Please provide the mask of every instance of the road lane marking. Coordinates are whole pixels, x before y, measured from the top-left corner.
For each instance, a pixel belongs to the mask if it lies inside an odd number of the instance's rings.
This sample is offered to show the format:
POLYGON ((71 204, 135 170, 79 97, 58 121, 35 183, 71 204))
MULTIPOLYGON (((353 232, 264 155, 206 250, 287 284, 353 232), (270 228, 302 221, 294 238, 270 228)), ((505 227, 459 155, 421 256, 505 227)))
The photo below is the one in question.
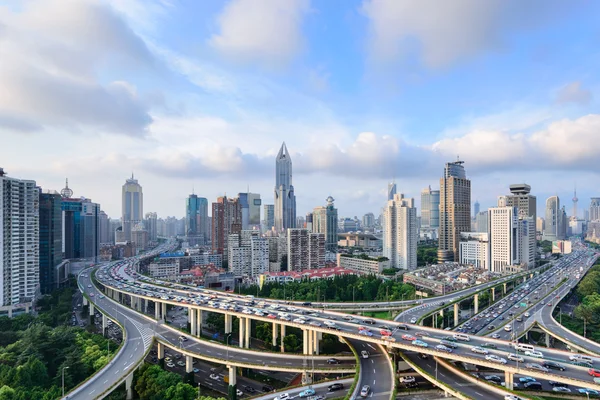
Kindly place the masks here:
POLYGON ((91 396, 95 391, 95 389, 90 392, 89 393, 91 396))

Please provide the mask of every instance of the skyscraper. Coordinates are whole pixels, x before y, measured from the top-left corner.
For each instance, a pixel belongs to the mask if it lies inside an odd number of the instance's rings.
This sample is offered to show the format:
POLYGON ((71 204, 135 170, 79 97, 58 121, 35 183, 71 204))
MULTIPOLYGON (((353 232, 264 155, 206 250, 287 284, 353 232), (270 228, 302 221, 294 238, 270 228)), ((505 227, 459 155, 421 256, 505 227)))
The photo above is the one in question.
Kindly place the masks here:
POLYGON ((325 266, 325 235, 321 233, 310 233, 307 229, 293 228, 287 229, 287 243, 288 271, 301 271, 305 269, 320 268, 325 266))
POLYGON ((334 198, 330 196, 326 199, 327 205, 323 207, 314 207, 312 221, 312 232, 319 233, 323 233, 325 236, 325 247, 327 251, 333 252, 337 252, 338 232, 338 214, 337 210, 334 206, 334 198))
POLYGON ((503 196, 504 200, 506 206, 517 207, 522 233, 526 228, 529 236, 523 243, 529 245, 528 250, 521 246, 519 256, 521 263, 527 263, 530 269, 535 265, 536 247, 537 244, 536 239, 535 226, 537 219, 537 197, 530 194, 531 188, 529 184, 510 184, 510 190, 511 194, 507 196, 503 196), (530 217, 531 221, 523 222, 530 217))
POLYGON ((112 244, 114 240, 114 232, 111 238, 110 225, 110 220, 108 216, 105 211, 101 210, 99 216, 99 244, 112 244))
POLYGON ((497 273, 505 273, 510 272, 508 267, 520 264, 519 255, 519 248, 521 244, 521 238, 519 230, 518 212, 516 207, 501 206, 488 209, 489 217, 488 224, 490 248, 490 271, 497 273))
POLYGON ((18 304, 29 303, 24 307, 30 307, 39 288, 39 191, 34 180, 24 180, 8 177, 0 167, 0 306, 8 308, 9 318, 12 314, 12 308, 18 304))
POLYGON ((65 259, 89 259, 97 261, 99 253, 100 219, 100 205, 82 197, 78 199, 72 198, 62 198, 61 206, 63 213, 63 239, 64 255, 65 259))
POLYGON ((589 221, 600 221, 600 197, 592 197, 591 200, 589 210, 589 221))
POLYGON ((122 188, 122 223, 124 238, 127 241, 131 241, 131 234, 132 228, 138 224, 143 222, 143 197, 142 188, 132 174, 131 179, 127 179, 122 188))
POLYGON ((430 186, 422 190, 421 195, 421 228, 439 228, 439 216, 440 194, 440 190, 432 190, 430 186))
POLYGON ((62 198, 60 194, 55 191, 40 191, 39 200, 39 276, 41 292, 44 294, 48 294, 57 287, 61 280, 57 268, 63 262, 62 253, 62 215, 61 204, 62 198))
POLYGON ((289 228, 295 228, 296 218, 296 200, 292 183, 292 162, 285 143, 283 143, 276 159, 276 176, 274 214, 274 225, 277 232, 283 232, 289 228))
POLYGON ((224 259, 227 259, 228 245, 228 239, 230 234, 241 232, 241 208, 238 199, 230 199, 225 196, 217 197, 217 202, 212 203, 212 251, 217 254, 222 254, 224 259))
POLYGON ((363 216, 362 221, 363 229, 366 229, 374 227, 375 223, 375 217, 373 213, 367 213, 363 216))
POLYGON ((387 194, 387 199, 388 201, 393 200, 395 195, 397 192, 397 187, 395 182, 390 182, 392 183, 388 183, 387 194))
POLYGON ((243 230, 238 233, 229 235, 228 242, 228 265, 229 271, 233 272, 235 276, 250 277, 254 277, 269 271, 269 243, 267 238, 262 238, 259 231, 255 230, 243 230))
POLYGON ((145 216, 145 226, 146 230, 148 233, 148 240, 153 242, 157 240, 158 232, 158 220, 157 213, 155 212, 148 212, 145 216))
POLYGON ((473 214, 475 218, 479 213, 480 211, 480 203, 476 200, 474 204, 474 214, 473 214))
POLYGON ((268 231, 272 229, 273 228, 275 223, 274 220, 274 216, 275 214, 274 209, 274 205, 270 204, 265 204, 264 207, 264 216, 263 225, 264 223, 263 229, 264 231, 268 231))
POLYGON ((410 270, 417 267, 417 249, 418 233, 416 209, 414 205, 414 199, 404 198, 404 194, 395 194, 393 200, 389 200, 384 208, 383 227, 384 234, 383 239, 383 255, 389 259, 391 267, 410 270))
POLYGON ((440 180, 440 220, 439 237, 438 262, 453 261, 459 261, 459 254, 460 232, 469 232, 471 228, 471 213, 470 209, 471 201, 471 182, 466 177, 463 161, 447 162, 444 172, 444 176, 440 180))
POLYGON ((562 219, 562 211, 560 208, 560 201, 558 196, 551 196, 546 200, 545 217, 545 225, 543 237, 544 240, 554 241, 560 239, 560 234, 562 219))
POLYGON ((252 193, 246 192, 248 193, 239 193, 238 198, 240 202, 242 217, 242 230, 247 230, 260 229, 260 209, 262 204, 261 201, 260 194, 252 193))
POLYGON ((208 208, 208 201, 206 198, 200 197, 192 193, 186 200, 185 231, 185 233, 190 243, 199 244, 203 244, 207 243, 209 237, 208 208))

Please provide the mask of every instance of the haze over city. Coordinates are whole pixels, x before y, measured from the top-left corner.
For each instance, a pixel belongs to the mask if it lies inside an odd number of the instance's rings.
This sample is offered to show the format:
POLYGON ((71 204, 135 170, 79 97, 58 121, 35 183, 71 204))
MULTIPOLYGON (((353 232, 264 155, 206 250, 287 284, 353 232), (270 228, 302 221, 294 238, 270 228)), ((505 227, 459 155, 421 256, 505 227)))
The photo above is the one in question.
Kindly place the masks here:
POLYGON ((2 167, 13 177, 32 178, 43 188, 61 190, 67 177, 76 195, 94 199, 112 218, 120 215, 120 188, 132 172, 144 187, 145 210, 182 217, 185 199, 192 191, 213 201, 219 195, 246 191, 260 193, 265 203, 273 197, 274 159, 284 140, 293 160, 298 216, 323 203, 332 194, 342 217, 380 211, 388 182, 395 180, 400 191, 418 200, 423 187, 438 186, 444 163, 461 157, 472 183, 472 198, 487 208, 514 182, 528 182, 537 196, 540 215, 546 198, 557 193, 568 207, 575 184, 583 207, 595 193, 598 173, 593 167, 599 144, 597 53, 600 31, 595 21, 600 5, 581 2, 464 1, 442 5, 432 2, 378 1, 317 2, 236 0, 207 2, 55 0, 39 2, 7 1, 0 8, 0 59, 0 154, 2 167))

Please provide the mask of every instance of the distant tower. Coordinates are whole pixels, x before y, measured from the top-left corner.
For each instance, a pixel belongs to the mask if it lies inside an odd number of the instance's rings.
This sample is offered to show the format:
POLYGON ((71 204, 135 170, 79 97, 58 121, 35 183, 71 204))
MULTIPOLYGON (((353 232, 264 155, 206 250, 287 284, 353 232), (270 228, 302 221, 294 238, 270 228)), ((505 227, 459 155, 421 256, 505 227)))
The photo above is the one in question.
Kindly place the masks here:
POLYGON ((574 189, 574 196, 572 200, 573 202, 573 219, 577 220, 577 205, 578 199, 576 193, 576 186, 574 189))
POLYGON ((72 198, 73 195, 73 191, 68 187, 68 177, 66 180, 65 188, 62 189, 60 193, 63 198, 72 198))
POLYGON ((480 210, 480 204, 477 199, 474 204, 474 215, 475 217, 479 214, 480 210))
POLYGON ((289 228, 295 228, 296 220, 296 198, 294 192, 294 188, 292 184, 292 162, 285 143, 283 143, 277 156, 276 161, 276 176, 274 214, 274 222, 276 231, 282 233, 289 228))
POLYGON ((388 184, 387 199, 389 201, 394 199, 394 196, 397 192, 397 187, 395 182, 394 181, 388 184))

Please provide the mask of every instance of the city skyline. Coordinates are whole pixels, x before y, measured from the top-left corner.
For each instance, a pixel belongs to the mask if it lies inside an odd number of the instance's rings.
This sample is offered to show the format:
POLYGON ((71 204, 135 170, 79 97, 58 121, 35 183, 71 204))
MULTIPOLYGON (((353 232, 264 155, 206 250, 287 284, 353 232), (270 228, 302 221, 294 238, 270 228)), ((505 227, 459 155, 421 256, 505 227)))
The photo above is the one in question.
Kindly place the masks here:
POLYGON ((385 201, 387 184, 395 179, 399 191, 419 201, 420 190, 438 180, 439 166, 459 155, 468 163, 474 198, 489 208, 511 182, 529 182, 538 197, 538 215, 544 210, 540 200, 555 194, 568 200, 576 182, 581 208, 597 194, 592 186, 599 176, 591 167, 598 149, 598 97, 597 60, 593 55, 597 3, 583 7, 553 3, 539 13, 539 8, 521 2, 498 2, 483 11, 480 7, 436 8, 435 12, 445 23, 445 30, 428 29, 438 17, 427 17, 430 7, 414 4, 401 13, 401 2, 349 1, 342 7, 306 1, 292 1, 287 14, 265 1, 240 25, 236 22, 250 3, 246 0, 169 5, 165 1, 144 3, 134 0, 126 2, 69 2, 65 13, 52 12, 60 2, 9 3, 3 6, 0 21, 7 29, 0 56, 7 61, 0 70, 0 126, 2 166, 14 177, 35 180, 44 188, 60 191, 67 176, 79 194, 97 200, 113 219, 120 215, 117 189, 133 170, 145 189, 145 208, 166 215, 183 216, 185 199, 194 186, 200 195, 212 201, 221 195, 244 192, 248 186, 268 203, 272 189, 273 160, 283 140, 288 145, 294 165, 298 215, 303 215, 332 194, 343 217, 378 211, 385 201), (72 23, 97 14, 95 24, 72 23), (241 26, 245 41, 237 37, 234 26, 241 26), (264 33, 285 28, 277 38, 264 33), (404 46, 413 39, 417 47, 404 46), (442 45, 447 40, 458 46, 442 45))

